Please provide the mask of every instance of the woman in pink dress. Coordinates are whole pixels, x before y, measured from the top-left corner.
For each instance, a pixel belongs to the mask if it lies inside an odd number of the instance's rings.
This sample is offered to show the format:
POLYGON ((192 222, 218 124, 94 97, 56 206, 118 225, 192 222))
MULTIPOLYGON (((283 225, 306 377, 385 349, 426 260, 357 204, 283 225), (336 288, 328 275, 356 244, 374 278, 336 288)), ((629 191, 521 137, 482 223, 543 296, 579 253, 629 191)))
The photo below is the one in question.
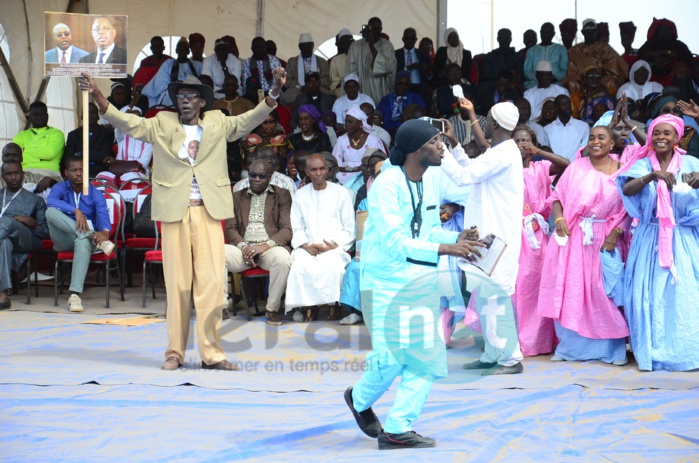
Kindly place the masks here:
POLYGON ((345 125, 347 133, 339 137, 332 154, 338 159, 339 171, 337 178, 340 183, 356 192, 363 183, 363 177, 360 173, 362 156, 367 149, 375 148, 387 153, 388 149, 379 138, 371 133, 372 128, 368 124, 366 114, 356 105, 352 105, 348 110, 345 117, 345 125))
POLYGON ((551 360, 598 360, 619 365, 626 364, 626 338, 630 333, 623 315, 604 290, 600 250, 614 251, 615 246, 625 257, 627 245, 621 237, 628 232, 630 219, 625 210, 619 193, 615 186, 615 180, 621 164, 609 156, 613 143, 611 130, 604 125, 591 129, 588 143, 589 157, 574 160, 565 171, 548 201, 555 217, 556 232, 546 248, 537 308, 539 315, 553 319, 559 343, 551 360))
POLYGON ((561 156, 541 150, 537 146, 535 133, 528 127, 521 124, 514 129, 512 137, 520 149, 522 155, 524 182, 524 199, 523 210, 522 243, 519 260, 519 267, 515 293, 512 297, 517 325, 518 338, 523 355, 532 356, 553 352, 555 337, 553 320, 539 316, 537 312, 537 305, 542 268, 544 261, 544 251, 548 243, 548 219, 551 207, 547 200, 551 193, 552 178, 562 173, 569 164, 569 160, 561 156), (539 156, 544 159, 538 161, 532 161, 533 156, 539 156))

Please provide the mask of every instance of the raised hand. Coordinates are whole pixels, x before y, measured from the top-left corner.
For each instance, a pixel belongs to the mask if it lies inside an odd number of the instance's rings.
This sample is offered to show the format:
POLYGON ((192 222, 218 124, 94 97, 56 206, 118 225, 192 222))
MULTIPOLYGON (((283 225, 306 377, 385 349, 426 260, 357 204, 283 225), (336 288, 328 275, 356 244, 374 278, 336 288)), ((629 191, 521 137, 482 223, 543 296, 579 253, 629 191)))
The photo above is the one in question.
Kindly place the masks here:
POLYGON ((682 100, 678 101, 677 105, 684 114, 693 118, 699 118, 699 105, 690 99, 689 103, 682 100))

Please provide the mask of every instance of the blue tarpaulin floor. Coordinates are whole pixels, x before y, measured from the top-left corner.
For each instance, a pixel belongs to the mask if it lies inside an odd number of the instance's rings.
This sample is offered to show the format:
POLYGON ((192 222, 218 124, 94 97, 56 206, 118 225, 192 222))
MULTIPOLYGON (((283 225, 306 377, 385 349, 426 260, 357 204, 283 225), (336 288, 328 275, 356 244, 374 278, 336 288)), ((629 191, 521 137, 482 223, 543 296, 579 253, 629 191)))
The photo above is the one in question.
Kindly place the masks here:
MULTIPOLYGON (((289 322, 275 329, 257 317, 249 323, 240 315, 222 323, 222 339, 229 359, 241 362, 242 372, 200 371, 195 339, 190 339, 185 368, 171 373, 159 369, 166 343, 166 325, 161 322, 136 327, 83 323, 108 318, 125 318, 164 313, 163 293, 144 310, 137 290, 123 302, 112 300, 112 309, 103 309, 103 292, 97 288, 89 289, 84 314, 70 314, 64 306, 52 307, 52 299, 43 296, 24 306, 15 295, 12 309, 0 314, 0 462, 219 462, 412 461, 419 458, 442 462, 699 462, 699 373, 640 372, 634 362, 622 367, 595 362, 550 362, 547 356, 524 359, 525 374, 500 377, 484 377, 462 370, 461 364, 479 357, 482 339, 466 329, 458 330, 448 354, 450 377, 436 382, 414 430, 438 440, 437 448, 379 452, 376 442, 359 431, 344 401, 341 393, 359 379, 370 340, 364 325, 348 327, 325 321, 304 324, 289 322)), ((383 421, 396 390, 392 388, 373 408, 383 421)))

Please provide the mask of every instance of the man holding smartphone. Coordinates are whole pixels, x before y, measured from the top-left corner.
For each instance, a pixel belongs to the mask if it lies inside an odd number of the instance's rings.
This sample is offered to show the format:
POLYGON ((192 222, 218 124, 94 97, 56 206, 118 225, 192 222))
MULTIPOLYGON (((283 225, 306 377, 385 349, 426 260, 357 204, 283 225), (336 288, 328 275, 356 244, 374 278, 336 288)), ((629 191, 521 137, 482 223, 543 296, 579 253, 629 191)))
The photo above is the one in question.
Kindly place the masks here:
POLYGON ((393 92, 396 67, 396 60, 394 48, 390 41, 381 37, 382 29, 382 22, 379 18, 375 17, 370 19, 367 25, 363 26, 362 31, 363 38, 353 43, 349 49, 347 63, 345 68, 344 75, 355 74, 359 77, 363 92, 370 96, 373 101, 380 101, 384 96, 393 92))

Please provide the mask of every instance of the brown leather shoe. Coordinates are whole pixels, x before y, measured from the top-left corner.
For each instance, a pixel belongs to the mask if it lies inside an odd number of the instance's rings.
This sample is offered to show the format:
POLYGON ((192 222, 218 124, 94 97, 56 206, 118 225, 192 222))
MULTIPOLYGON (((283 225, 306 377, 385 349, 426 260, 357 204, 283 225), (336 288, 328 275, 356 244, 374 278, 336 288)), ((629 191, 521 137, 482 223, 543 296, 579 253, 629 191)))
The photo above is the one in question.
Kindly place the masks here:
POLYGON ((213 370, 236 371, 240 371, 240 366, 236 364, 230 362, 225 359, 217 363, 210 365, 207 364, 202 361, 201 365, 202 369, 209 370, 213 370))
POLYGON ((266 314, 266 323, 269 325, 274 326, 278 326, 282 325, 282 320, 280 315, 279 312, 274 312, 266 310, 265 312, 266 314))
POLYGON ((167 357, 165 361, 161 364, 161 369, 170 371, 177 370, 181 365, 181 363, 177 357, 170 356, 172 357, 167 357))

